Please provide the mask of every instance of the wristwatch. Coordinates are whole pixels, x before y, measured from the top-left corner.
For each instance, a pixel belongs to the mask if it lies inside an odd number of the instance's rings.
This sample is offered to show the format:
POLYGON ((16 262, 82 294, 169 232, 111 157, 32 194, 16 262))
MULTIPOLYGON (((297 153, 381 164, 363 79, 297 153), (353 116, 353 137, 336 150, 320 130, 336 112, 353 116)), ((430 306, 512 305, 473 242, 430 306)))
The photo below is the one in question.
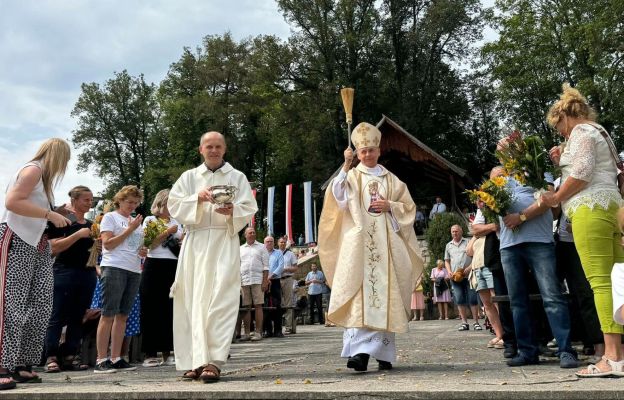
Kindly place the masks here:
POLYGON ((522 212, 519 213, 519 217, 521 221, 522 222, 526 222, 527 220, 527 216, 522 212))

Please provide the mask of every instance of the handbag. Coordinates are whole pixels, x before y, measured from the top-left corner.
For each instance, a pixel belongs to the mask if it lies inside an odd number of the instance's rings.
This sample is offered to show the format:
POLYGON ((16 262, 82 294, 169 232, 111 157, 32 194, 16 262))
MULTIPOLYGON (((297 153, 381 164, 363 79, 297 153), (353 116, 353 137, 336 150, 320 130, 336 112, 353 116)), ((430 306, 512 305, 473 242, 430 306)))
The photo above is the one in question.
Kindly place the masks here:
POLYGON ((171 235, 170 234, 162 244, 163 247, 167 248, 177 257, 179 257, 179 254, 181 249, 180 240, 171 235))
POLYGON ((457 270, 452 274, 451 278, 454 282, 458 283, 462 282, 465 278, 464 273, 463 275, 463 270, 457 270))
POLYGON ((621 196, 624 197, 624 164, 620 158, 618 154, 617 150, 610 136, 603 126, 592 123, 588 123, 599 131, 607 143, 615 163, 618 170, 617 179, 617 183, 619 191, 621 196))
POLYGON ((436 278, 435 285, 436 292, 438 296, 442 295, 443 292, 449 289, 448 285, 445 279, 441 277, 440 278, 436 278))

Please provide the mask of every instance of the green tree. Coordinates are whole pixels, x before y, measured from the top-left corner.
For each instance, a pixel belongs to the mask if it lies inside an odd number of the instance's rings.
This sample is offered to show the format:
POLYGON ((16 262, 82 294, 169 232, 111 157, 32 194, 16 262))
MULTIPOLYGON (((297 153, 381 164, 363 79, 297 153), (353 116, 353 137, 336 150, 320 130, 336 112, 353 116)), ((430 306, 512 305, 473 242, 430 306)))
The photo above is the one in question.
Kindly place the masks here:
POLYGON ((156 85, 145 83, 144 76, 132 77, 125 70, 116 74, 101 86, 97 83, 83 83, 81 94, 71 114, 77 121, 77 129, 73 132, 72 140, 76 147, 80 149, 78 169, 85 171, 93 165, 97 174, 106 181, 105 196, 112 196, 122 185, 133 184, 144 187, 144 175, 159 148, 150 141, 161 132, 160 110, 156 97, 156 85))
POLYGON ((554 140, 553 133, 545 124, 545 115, 549 106, 556 100, 563 82, 568 82, 584 93, 599 115, 599 119, 613 134, 618 145, 624 144, 621 137, 624 120, 624 47, 623 43, 624 27, 621 22, 624 11, 624 2, 617 0, 497 0, 496 5, 499 12, 492 19, 493 26, 498 30, 500 36, 497 41, 485 45, 482 51, 483 59, 495 87, 502 111, 507 115, 510 122, 525 131, 539 134, 550 144, 554 140))

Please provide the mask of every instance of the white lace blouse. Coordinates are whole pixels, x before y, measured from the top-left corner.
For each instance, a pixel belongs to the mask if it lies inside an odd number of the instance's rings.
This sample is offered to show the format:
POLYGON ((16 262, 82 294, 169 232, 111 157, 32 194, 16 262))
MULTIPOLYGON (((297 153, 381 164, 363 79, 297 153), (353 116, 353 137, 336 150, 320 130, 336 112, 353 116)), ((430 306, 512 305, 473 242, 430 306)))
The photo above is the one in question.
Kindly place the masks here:
POLYGON ((576 210, 579 206, 584 205, 592 209, 597 206, 606 210, 612 202, 620 206, 624 205, 617 186, 617 168, 609 147, 605 139, 597 128, 588 124, 579 124, 572 131, 560 159, 560 167, 562 167, 562 181, 572 177, 589 183, 582 190, 563 202, 563 209, 568 216, 576 210))

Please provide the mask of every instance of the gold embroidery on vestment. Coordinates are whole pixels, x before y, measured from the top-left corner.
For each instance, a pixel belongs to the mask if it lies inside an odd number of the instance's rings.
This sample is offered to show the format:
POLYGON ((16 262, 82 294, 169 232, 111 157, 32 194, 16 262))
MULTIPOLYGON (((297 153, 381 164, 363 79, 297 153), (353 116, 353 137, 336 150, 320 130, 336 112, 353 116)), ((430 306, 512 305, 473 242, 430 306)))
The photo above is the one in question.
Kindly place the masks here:
POLYGON ((374 308, 380 309, 381 303, 376 286, 378 280, 377 271, 376 272, 380 259, 380 255, 377 251, 378 247, 374 238, 377 228, 375 220, 370 225, 367 233, 368 237, 366 241, 365 246, 368 251, 367 259, 367 263, 370 268, 369 274, 367 278, 369 283, 371 292, 369 295, 370 306, 374 308))

